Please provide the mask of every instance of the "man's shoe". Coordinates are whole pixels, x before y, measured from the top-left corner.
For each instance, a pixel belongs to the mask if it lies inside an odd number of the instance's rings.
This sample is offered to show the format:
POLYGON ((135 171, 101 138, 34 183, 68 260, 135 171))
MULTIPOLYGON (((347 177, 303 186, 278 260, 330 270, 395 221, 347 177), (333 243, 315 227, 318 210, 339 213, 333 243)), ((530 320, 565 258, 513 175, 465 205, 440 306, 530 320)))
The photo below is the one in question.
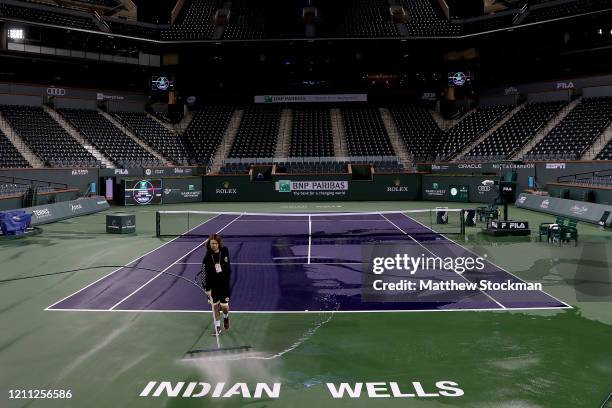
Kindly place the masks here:
POLYGON ((230 328, 230 324, 229 315, 228 317, 224 317, 223 321, 224 329, 224 330, 228 331, 230 328))

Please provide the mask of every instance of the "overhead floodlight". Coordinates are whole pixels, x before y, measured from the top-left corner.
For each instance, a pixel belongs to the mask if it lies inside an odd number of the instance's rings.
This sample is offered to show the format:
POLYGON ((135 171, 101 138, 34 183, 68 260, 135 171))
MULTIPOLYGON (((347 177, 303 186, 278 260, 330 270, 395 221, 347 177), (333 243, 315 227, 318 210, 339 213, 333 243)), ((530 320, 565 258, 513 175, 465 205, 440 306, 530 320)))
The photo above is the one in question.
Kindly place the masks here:
POLYGON ((7 34, 9 39, 18 40, 23 40, 25 36, 24 35, 24 31, 23 29, 19 29, 11 28, 10 30, 9 28, 7 34))

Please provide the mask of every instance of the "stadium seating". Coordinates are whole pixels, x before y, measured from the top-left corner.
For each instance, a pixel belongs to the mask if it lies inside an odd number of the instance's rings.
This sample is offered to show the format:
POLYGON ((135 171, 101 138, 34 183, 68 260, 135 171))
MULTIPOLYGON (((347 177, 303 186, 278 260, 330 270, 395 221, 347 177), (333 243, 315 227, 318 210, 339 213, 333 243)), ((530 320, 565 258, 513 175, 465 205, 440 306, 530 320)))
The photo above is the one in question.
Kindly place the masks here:
POLYGON ((388 108, 395 122, 408 151, 413 155, 415 161, 431 161, 435 156, 435 148, 442 137, 442 132, 430 114, 426 109, 411 105, 395 105, 388 108))
POLYGON ((76 128, 102 153, 119 166, 126 168, 139 166, 148 167, 160 166, 164 164, 159 161, 141 146, 104 117, 96 111, 71 109, 63 109, 59 112, 76 128))
MULTIPOLYGON (((0 197, 6 196, 21 195, 25 193, 33 185, 27 184, 18 184, 14 183, 0 182, 0 197)), ((56 190, 54 187, 46 186, 36 186, 36 192, 41 193, 52 192, 56 190)))
POLYGON ((578 159, 601 133, 605 130, 612 120, 612 97, 601 97, 597 98, 585 98, 542 140, 533 148, 525 158, 538 160, 557 159, 578 159))
POLYGON ((246 108, 235 140, 229 153, 229 157, 234 158, 248 158, 252 157, 265 158, 272 158, 275 154, 280 121, 281 109, 276 106, 251 106, 246 108))
POLYGON ((565 102, 559 101, 553 102, 528 103, 525 107, 513 115, 509 120, 470 151, 465 157, 467 160, 495 160, 508 159, 522 147, 561 109, 565 102))
POLYGON ((99 29, 91 17, 81 16, 74 14, 63 13, 59 8, 57 12, 45 9, 28 7, 22 7, 9 4, 0 3, 0 16, 4 16, 22 20, 39 22, 64 27, 68 27, 92 30, 99 31, 99 29))
POLYGON ((101 164, 81 145, 73 138, 47 113, 41 107, 15 106, 0 106, 0 110, 13 128, 36 155, 41 158, 48 167, 71 167, 88 166, 96 167, 101 164))
POLYGON ((389 8, 389 3, 383 0, 338 0, 331 2, 325 2, 320 5, 321 9, 322 29, 318 37, 357 37, 361 38, 368 37, 395 37, 399 36, 398 32, 392 20, 389 8))
POLYGON ((159 40, 161 35, 161 29, 154 27, 146 26, 142 24, 138 24, 129 22, 124 22, 116 19, 106 18, 104 20, 110 29, 111 33, 129 36, 133 37, 142 38, 154 39, 159 40))
POLYGON ((183 7, 177 23, 170 28, 162 31, 161 36, 163 40, 199 40, 210 39, 215 28, 214 19, 214 15, 217 10, 223 6, 223 1, 219 0, 187 0, 183 7))
POLYGON ((190 164, 195 165, 207 165, 219 146, 234 112, 234 107, 222 106, 207 106, 196 112, 188 127, 183 134, 183 138, 185 142, 190 159, 190 164))
POLYGON ((187 151, 185 145, 181 136, 174 134, 157 122, 146 115, 146 113, 122 112, 115 112, 114 115, 140 139, 144 141, 156 151, 160 153, 166 158, 179 165, 188 165, 189 163, 187 151))
POLYGON ((597 155, 595 158, 597 160, 612 160, 612 141, 611 139, 597 155))
POLYGON ((0 132, 0 167, 4 168, 8 168, 29 167, 29 163, 25 159, 19 152, 2 132, 0 132))
POLYGON ((378 162, 374 161, 373 163, 374 167, 374 171, 377 173, 400 173, 405 171, 405 170, 402 164, 396 161, 382 161, 378 162))
POLYGON ((152 114, 162 121, 171 124, 177 124, 183 119, 184 115, 185 114, 181 111, 177 112, 172 111, 174 112, 152 112, 152 114))
POLYGON ((507 113, 512 107, 508 105, 496 105, 494 106, 488 106, 479 108, 467 115, 448 131, 445 134, 442 142, 437 150, 437 160, 449 160, 468 146, 469 144, 477 139, 489 129, 507 113))
POLYGON ((333 139, 331 125, 331 121, 329 109, 321 108, 307 108, 300 107, 293 110, 293 126, 289 154, 290 157, 323 157, 334 156, 333 139))
POLYGON ((248 173, 249 170, 252 164, 253 163, 226 163, 225 166, 221 167, 219 173, 224 174, 243 174, 248 173))
MULTIPOLYGON (((102 18, 112 33, 144 38, 168 40, 211 40, 215 31, 214 16, 217 10, 229 6, 230 14, 221 39, 234 40, 301 38, 305 37, 303 20, 301 14, 303 6, 315 6, 319 12, 316 24, 316 37, 351 38, 433 37, 460 35, 512 27, 519 9, 512 5, 522 6, 525 2, 504 2, 510 9, 481 19, 461 23, 451 22, 444 16, 436 0, 338 0, 326 2, 289 2, 281 0, 235 0, 231 2, 220 0, 186 0, 176 23, 169 28, 164 27, 156 28, 121 21, 114 18, 102 18), (393 22, 389 8, 391 4, 403 7, 406 12, 406 22, 398 26, 393 22)), ((36 1, 29 0, 23 7, 12 4, 0 4, 0 14, 7 17, 67 27, 101 31, 92 17, 85 13, 94 10, 103 12, 120 4, 114 0, 75 0, 58 5, 47 2, 38 6, 36 1)), ((531 6, 519 23, 524 24, 569 17, 612 8, 609 0, 582 0, 578 1, 563 1, 531 2, 531 6)))
POLYGON ((265 15, 261 7, 265 7, 265 3, 259 4, 253 2, 249 0, 233 0, 232 2, 230 18, 225 30, 223 38, 232 40, 247 39, 260 39, 265 37, 264 30, 265 25, 264 20, 265 15))
POLYGON ((350 108, 342 108, 342 112, 348 150, 350 156, 391 156, 396 155, 394 151, 383 123, 378 109, 370 107, 352 107, 350 108))
POLYGON ((424 36, 451 36, 461 34, 461 25, 450 23, 442 14, 438 6, 433 4, 430 0, 400 0, 399 4, 403 6, 408 15, 408 21, 406 24, 409 36, 421 37, 424 36))
POLYGON ((586 0, 582 1, 557 2, 548 7, 543 7, 531 10, 525 20, 525 23, 547 20, 571 16, 599 10, 608 9, 612 8, 612 5, 609 0, 586 0))
POLYGON ((301 163, 296 163, 288 162, 277 165, 277 171, 282 173, 283 167, 287 173, 294 174, 305 174, 338 173, 347 173, 347 163, 342 161, 334 162, 313 162, 305 161, 301 163))

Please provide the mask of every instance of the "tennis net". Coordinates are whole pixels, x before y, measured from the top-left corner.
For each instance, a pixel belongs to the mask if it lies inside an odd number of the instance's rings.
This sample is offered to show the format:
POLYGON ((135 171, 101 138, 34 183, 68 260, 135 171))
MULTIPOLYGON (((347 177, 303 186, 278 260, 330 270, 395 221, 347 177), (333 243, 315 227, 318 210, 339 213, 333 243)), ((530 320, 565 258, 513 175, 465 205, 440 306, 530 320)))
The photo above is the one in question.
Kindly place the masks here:
POLYGON ((206 237, 210 234, 220 232, 225 237, 293 236, 316 237, 386 236, 428 234, 438 233, 443 234, 464 234, 464 209, 438 209, 395 211, 336 213, 260 213, 238 212, 180 211, 156 211, 156 232, 158 237, 172 237, 181 236, 206 237))

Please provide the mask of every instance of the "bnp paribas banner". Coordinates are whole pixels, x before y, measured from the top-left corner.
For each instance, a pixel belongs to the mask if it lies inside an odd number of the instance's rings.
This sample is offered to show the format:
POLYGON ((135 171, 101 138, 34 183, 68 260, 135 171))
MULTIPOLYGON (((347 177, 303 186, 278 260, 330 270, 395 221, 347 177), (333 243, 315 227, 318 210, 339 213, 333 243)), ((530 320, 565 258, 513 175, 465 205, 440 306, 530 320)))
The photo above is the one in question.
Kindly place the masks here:
POLYGON ((267 182, 251 181, 249 176, 239 176, 227 175, 221 176, 213 175, 203 177, 203 191, 204 201, 342 201, 347 200, 366 201, 395 200, 418 200, 421 196, 421 174, 375 174, 373 181, 352 181, 350 175, 284 175, 273 175, 273 181, 267 182))
POLYGON ((342 102, 367 102, 367 94, 320 94, 318 95, 256 95, 254 98, 255 103, 264 103, 268 104, 273 103, 309 103, 342 102))
POLYGON ((312 197, 316 196, 321 197, 345 197, 349 189, 349 180, 324 180, 316 181, 302 180, 298 181, 286 180, 280 180, 274 183, 276 192, 293 194, 295 196, 312 197))

